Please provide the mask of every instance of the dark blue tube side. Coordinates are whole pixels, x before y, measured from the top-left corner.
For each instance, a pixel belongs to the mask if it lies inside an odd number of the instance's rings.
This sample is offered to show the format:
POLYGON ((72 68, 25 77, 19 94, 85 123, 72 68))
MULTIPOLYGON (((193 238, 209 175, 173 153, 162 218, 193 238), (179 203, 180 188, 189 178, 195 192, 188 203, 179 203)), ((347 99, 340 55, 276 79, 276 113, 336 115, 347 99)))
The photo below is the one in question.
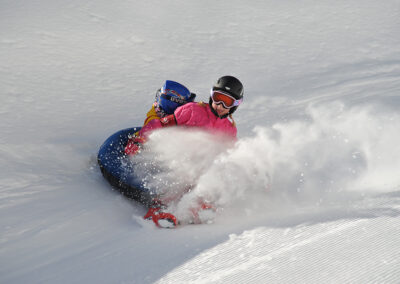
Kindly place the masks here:
POLYGON ((140 177, 135 177, 132 167, 132 161, 125 155, 124 150, 130 136, 141 129, 140 127, 135 127, 121 130, 110 136, 103 144, 100 148, 98 154, 98 163, 103 175, 112 186, 128 197, 136 200, 146 205, 147 205, 151 202, 151 198, 149 192, 142 184, 140 177))

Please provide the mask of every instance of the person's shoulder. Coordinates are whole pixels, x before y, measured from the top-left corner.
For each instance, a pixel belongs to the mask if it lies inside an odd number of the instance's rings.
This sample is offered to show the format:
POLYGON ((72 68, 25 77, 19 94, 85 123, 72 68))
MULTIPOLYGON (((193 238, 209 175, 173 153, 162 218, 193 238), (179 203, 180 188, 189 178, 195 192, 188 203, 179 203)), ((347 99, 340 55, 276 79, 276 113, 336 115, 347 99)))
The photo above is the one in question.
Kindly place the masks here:
POLYGON ((227 129, 227 133, 229 133, 229 135, 235 138, 237 137, 237 129, 236 124, 232 116, 233 115, 229 115, 229 116, 223 119, 225 123, 227 129))
POLYGON ((196 102, 196 105, 199 107, 206 108, 210 105, 209 104, 202 101, 198 102, 196 102))
POLYGON ((178 109, 181 109, 181 111, 190 111, 194 112, 205 111, 207 108, 208 104, 206 104, 203 102, 189 102, 184 105, 179 107, 178 109))
POLYGON ((207 106, 209 104, 205 104, 205 103, 201 101, 199 102, 191 102, 184 104, 186 105, 181 106, 181 108, 203 108, 207 106))
POLYGON ((226 118, 230 125, 231 123, 232 127, 236 128, 236 123, 234 119, 233 118, 232 114, 231 114, 226 118))
POLYGON ((150 110, 147 112, 146 116, 143 127, 144 126, 152 120, 155 119, 160 119, 160 117, 156 111, 155 108, 155 104, 153 104, 150 110))

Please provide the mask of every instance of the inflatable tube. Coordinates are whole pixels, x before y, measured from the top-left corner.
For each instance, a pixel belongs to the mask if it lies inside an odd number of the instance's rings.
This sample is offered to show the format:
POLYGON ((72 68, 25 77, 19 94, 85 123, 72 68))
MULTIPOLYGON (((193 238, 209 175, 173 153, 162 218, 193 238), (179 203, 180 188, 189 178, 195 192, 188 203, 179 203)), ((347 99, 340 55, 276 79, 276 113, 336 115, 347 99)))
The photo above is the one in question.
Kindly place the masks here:
POLYGON ((98 163, 102 173, 106 180, 116 189, 126 196, 126 197, 134 199, 146 205, 150 204, 152 199, 148 189, 142 184, 140 177, 135 176, 133 169, 133 164, 131 159, 125 155, 124 150, 130 136, 142 128, 139 127, 138 127, 121 130, 110 136, 103 144, 100 148, 98 154, 98 163))

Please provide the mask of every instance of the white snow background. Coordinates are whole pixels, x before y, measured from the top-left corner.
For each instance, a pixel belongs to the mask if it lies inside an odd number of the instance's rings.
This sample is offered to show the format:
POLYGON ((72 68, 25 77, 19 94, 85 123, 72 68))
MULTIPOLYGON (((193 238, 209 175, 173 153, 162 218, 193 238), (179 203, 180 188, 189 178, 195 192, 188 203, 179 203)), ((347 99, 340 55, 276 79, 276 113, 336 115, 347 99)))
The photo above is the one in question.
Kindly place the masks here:
POLYGON ((400 1, 234 1, 153 1, 123 1, 0 0, 0 283, 351 283, 400 283, 400 1), (212 224, 182 226, 172 230, 156 228, 152 222, 141 220, 146 208, 113 192, 101 175, 96 162, 98 148, 108 136, 121 129, 141 125, 157 89, 168 79, 182 82, 198 95, 197 100, 208 101, 210 87, 217 78, 227 74, 237 76, 245 85, 245 98, 235 115, 239 139, 235 147, 221 154, 215 153, 217 146, 199 134, 184 135, 171 130, 154 134, 155 149, 168 149, 162 159, 175 163, 177 179, 201 173, 194 195, 213 197, 223 209, 212 224))

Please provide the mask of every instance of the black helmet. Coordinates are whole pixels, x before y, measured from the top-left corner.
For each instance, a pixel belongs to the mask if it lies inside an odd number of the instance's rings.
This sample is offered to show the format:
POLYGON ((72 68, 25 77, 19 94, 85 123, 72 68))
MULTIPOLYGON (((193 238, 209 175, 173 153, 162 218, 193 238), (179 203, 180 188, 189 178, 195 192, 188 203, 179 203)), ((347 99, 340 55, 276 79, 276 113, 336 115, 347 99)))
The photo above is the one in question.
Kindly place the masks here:
MULTIPOLYGON (((243 99, 244 90, 243 85, 238 79, 232 76, 224 76, 220 78, 219 78, 212 88, 212 91, 222 91, 229 94, 233 97, 238 100, 243 99)), ((229 114, 231 114, 235 112, 238 106, 234 106, 236 107, 231 108, 229 114)), ((209 101, 210 107, 212 103, 212 101, 211 96, 209 101)))

